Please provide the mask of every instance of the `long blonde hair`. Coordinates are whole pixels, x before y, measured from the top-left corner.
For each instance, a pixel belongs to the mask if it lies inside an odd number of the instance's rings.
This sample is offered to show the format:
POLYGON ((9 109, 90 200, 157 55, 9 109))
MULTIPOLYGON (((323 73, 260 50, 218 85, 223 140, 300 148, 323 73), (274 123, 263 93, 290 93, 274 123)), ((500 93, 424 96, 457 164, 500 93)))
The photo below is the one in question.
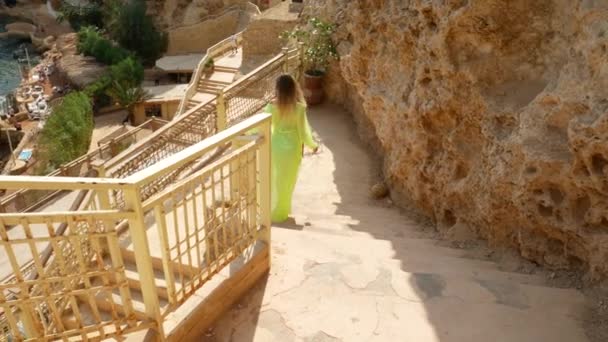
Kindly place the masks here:
POLYGON ((286 74, 279 76, 276 82, 276 103, 280 114, 284 115, 295 112, 296 106, 298 102, 305 104, 301 88, 290 74, 286 74))

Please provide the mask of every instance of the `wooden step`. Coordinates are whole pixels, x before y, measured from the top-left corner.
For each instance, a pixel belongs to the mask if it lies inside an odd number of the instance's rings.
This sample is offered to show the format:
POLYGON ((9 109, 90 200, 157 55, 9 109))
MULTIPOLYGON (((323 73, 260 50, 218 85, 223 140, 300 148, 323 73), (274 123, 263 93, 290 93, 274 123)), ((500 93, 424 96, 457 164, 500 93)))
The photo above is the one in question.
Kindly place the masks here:
MULTIPOLYGON (((96 320, 95 320, 93 312, 91 308, 88 304, 83 304, 82 298, 79 298, 79 302, 78 309, 84 325, 90 325, 95 324, 96 320)), ((63 312, 62 323, 66 330, 80 329, 79 323, 74 314, 70 305, 67 310, 63 312)), ((110 321, 112 318, 110 313, 106 311, 100 309, 99 313, 102 320, 106 321, 110 321)), ((125 326, 122 328, 126 328, 126 324, 125 326)))
POLYGON ((224 85, 210 84, 205 82, 203 83, 198 85, 197 88, 198 89, 205 88, 219 90, 223 89, 227 87, 228 86, 224 85))
MULTIPOLYGON (((139 274, 135 265, 130 263, 125 266, 125 273, 129 287, 137 290, 141 288, 140 279, 139 274)), ((169 299, 167 287, 167 283, 165 277, 164 272, 155 269, 154 272, 155 279, 155 283, 159 297, 167 300, 169 299)), ((178 288, 181 286, 181 280, 179 275, 177 272, 174 275, 175 287, 178 288)), ((186 275, 185 274, 185 281, 192 279, 186 275)))
MULTIPOLYGON (((114 290, 109 297, 107 292, 99 293, 96 297, 96 303, 99 309, 99 310, 111 313, 112 311, 112 306, 118 313, 124 314, 125 310, 121 297, 118 290, 114 290)), ((140 320, 146 320, 145 306, 142 293, 138 290, 131 289, 130 293, 132 306, 135 316, 140 320)), ((159 301, 161 312, 165 312, 170 304, 165 300, 159 297, 159 301)))
MULTIPOLYGON (((127 265, 131 263, 135 264, 135 254, 132 250, 122 247, 121 250, 125 264, 127 265)), ((199 268, 187 265, 182 265, 182 270, 184 274, 190 277, 196 276, 196 275, 200 274, 201 270, 199 268)), ((152 264, 154 269, 161 271, 163 270, 163 263, 161 258, 153 256, 151 256, 152 264)), ((171 261, 174 270, 178 270, 180 266, 178 263, 171 261)))
POLYGON ((227 86, 231 84, 231 82, 227 82, 223 81, 208 79, 200 79, 202 80, 198 83, 204 83, 214 85, 223 86, 227 86))
POLYGON ((198 91, 196 92, 211 94, 215 95, 219 94, 220 90, 214 89, 210 89, 200 88, 196 90, 198 91))
POLYGON ((186 106, 186 110, 188 110, 195 107, 201 103, 198 101, 193 100, 189 100, 186 106))
POLYGON ((219 94, 220 92, 220 90, 212 89, 197 89, 197 92, 202 93, 210 94, 215 95, 219 94))
POLYGON ((239 69, 237 68, 229 67, 225 66, 221 66, 215 65, 214 68, 214 70, 218 71, 229 72, 235 73, 239 71, 239 69))

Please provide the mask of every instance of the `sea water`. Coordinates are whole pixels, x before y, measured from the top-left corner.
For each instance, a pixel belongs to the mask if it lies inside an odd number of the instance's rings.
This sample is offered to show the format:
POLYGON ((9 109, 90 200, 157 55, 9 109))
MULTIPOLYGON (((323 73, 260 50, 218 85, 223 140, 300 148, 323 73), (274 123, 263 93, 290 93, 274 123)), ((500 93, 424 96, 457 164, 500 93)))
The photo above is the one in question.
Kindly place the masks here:
MULTIPOLYGON (((18 60, 14 58, 16 53, 20 56, 25 55, 24 48, 27 48, 31 59, 33 60, 37 58, 35 50, 30 43, 22 40, 10 38, 0 38, 0 97, 3 97, 13 91, 19 84, 21 79, 18 60)), ((15 18, 0 14, 0 32, 5 32, 6 30, 5 26, 10 23, 16 21, 15 18)))

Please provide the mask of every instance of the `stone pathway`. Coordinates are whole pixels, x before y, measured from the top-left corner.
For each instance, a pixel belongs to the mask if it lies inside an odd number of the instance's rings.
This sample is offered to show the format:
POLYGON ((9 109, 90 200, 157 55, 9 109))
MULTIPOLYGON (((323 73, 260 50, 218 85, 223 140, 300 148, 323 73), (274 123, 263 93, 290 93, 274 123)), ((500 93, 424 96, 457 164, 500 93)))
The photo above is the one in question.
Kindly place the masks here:
POLYGON ((197 341, 217 342, 320 341, 505 342, 587 342, 581 321, 585 308, 584 295, 574 290, 547 287, 541 276, 502 272, 494 262, 467 258, 465 250, 442 247, 412 219, 384 202, 370 200, 368 189, 375 179, 374 164, 358 141, 351 118, 341 110, 329 107, 311 109, 309 117, 311 124, 323 143, 320 154, 306 157, 303 162, 293 204, 293 222, 272 227, 272 268, 269 276, 260 282, 254 290, 218 322, 213 330, 202 334, 197 341))

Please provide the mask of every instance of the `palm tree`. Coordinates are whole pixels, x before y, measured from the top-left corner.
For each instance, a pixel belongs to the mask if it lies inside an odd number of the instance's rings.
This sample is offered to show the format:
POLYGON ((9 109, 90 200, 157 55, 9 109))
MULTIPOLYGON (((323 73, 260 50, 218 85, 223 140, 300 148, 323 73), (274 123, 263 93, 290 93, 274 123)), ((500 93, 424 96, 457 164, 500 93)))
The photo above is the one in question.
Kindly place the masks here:
POLYGON ((115 103, 128 110, 128 115, 124 122, 122 123, 126 123, 128 121, 132 123, 133 119, 133 110, 135 105, 148 99, 151 98, 150 94, 145 90, 141 86, 131 87, 124 82, 113 81, 111 87, 107 91, 107 95, 111 97, 115 103))

